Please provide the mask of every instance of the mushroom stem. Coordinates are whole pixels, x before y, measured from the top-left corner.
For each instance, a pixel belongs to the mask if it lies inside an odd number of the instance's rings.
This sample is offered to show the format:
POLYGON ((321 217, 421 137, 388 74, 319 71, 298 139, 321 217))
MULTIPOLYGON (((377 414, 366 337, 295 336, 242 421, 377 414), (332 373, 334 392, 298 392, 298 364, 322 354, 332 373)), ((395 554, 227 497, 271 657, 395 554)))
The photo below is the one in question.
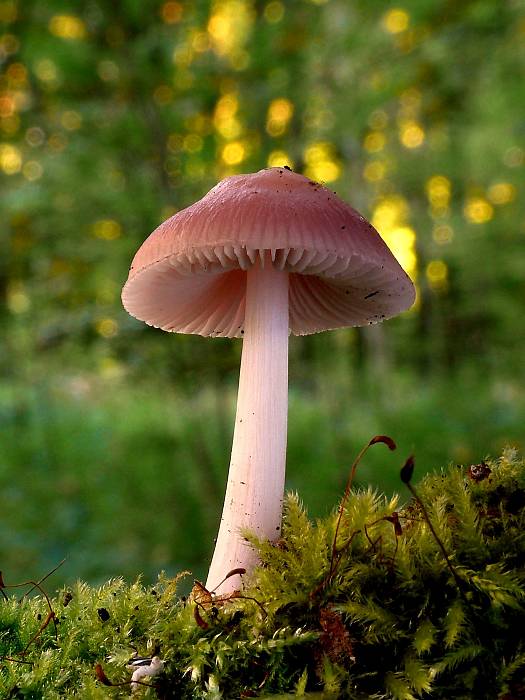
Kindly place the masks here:
POLYGON ((246 308, 236 416, 228 481, 220 527, 206 585, 208 589, 223 594, 238 590, 241 584, 239 575, 232 576, 218 586, 230 570, 238 568, 252 569, 257 562, 257 554, 242 536, 242 530, 249 530, 262 539, 275 540, 280 536, 284 487, 287 431, 289 310, 288 303, 288 273, 273 267, 268 251, 264 262, 258 262, 247 271, 246 308))

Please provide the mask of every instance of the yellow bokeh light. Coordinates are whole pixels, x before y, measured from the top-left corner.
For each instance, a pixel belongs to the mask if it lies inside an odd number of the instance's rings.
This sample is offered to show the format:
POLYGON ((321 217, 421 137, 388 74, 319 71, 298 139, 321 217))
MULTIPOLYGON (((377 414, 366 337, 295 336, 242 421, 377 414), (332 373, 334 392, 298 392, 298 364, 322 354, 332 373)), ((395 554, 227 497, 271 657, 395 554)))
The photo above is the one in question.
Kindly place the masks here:
POLYGON ((407 11, 401 8, 393 8, 383 15, 382 22, 384 28, 391 34, 397 34, 406 30, 410 23, 410 17, 407 11))
POLYGON ((237 54, 249 40, 255 17, 252 6, 243 0, 215 0, 212 13, 207 25, 207 29, 213 49, 217 55, 235 59, 237 54))
POLYGON ((281 21, 284 15, 284 7, 283 3, 277 0, 273 0, 265 6, 263 13, 264 17, 267 22, 272 24, 281 21))
POLYGON ((307 177, 323 182, 332 182, 337 180, 341 174, 341 166, 335 155, 335 150, 334 145, 328 142, 322 141, 310 144, 304 151, 304 159, 306 164, 305 173, 307 177))
POLYGON ((59 15, 55 15, 50 19, 48 27, 50 32, 54 35, 61 38, 73 40, 77 40, 85 38, 86 34, 86 27, 83 21, 77 16, 69 14, 61 14, 59 15))
POLYGON ((182 19, 183 13, 183 7, 181 3, 173 1, 168 1, 163 4, 161 8, 161 16, 163 21, 167 24, 173 24, 178 23, 182 19))
POLYGON ((281 136, 286 130, 294 111, 294 107, 292 102, 286 98, 277 98, 272 101, 268 109, 266 124, 266 129, 269 135, 273 137, 281 136))
POLYGON ((454 234, 453 230, 451 226, 446 224, 440 224, 434 227, 432 235, 434 241, 440 245, 444 245, 449 243, 452 241, 454 234))
POLYGON ((242 127, 236 115, 238 107, 238 100, 235 93, 229 92, 222 96, 216 104, 214 112, 213 124, 217 132, 225 139, 236 139, 242 132, 242 127))
POLYGON ((400 195, 392 195, 382 199, 375 207, 372 216, 372 225, 382 234, 405 224, 409 210, 407 201, 400 195))
POLYGON ((294 165, 293 161, 289 156, 287 152, 283 150, 273 150, 269 155, 267 162, 268 167, 282 167, 287 166, 293 169, 294 165))
POLYGON ((215 105, 214 116, 215 119, 220 120, 231 118, 237 111, 239 105, 236 93, 232 92, 228 92, 221 97, 215 105))
POLYGON ((399 131, 399 137, 402 144, 407 148, 413 149, 421 146, 425 139, 425 133, 421 125, 417 122, 413 120, 408 120, 401 123, 399 131))
POLYGON ((0 168, 6 175, 13 175, 19 173, 22 167, 22 156, 20 150, 11 144, 0 144, 0 168))
POLYGON ((308 167, 306 171, 308 177, 321 182, 327 183, 336 181, 341 176, 341 168, 339 164, 333 161, 320 161, 308 167))
POLYGON ((108 318, 104 318, 97 321, 96 326, 96 332, 100 335, 105 338, 111 338, 117 335, 119 330, 118 323, 114 319, 108 318))
POLYGON ((241 163, 245 158, 246 154, 246 149, 244 145, 239 141, 235 141, 225 145, 222 150, 221 155, 222 161, 227 165, 237 165, 241 163))
POLYGON ((102 219, 95 222, 92 226, 93 235, 103 240, 114 240, 120 237, 122 232, 121 225, 116 220, 110 219, 102 219))
POLYGON ((81 114, 77 112, 72 110, 68 110, 63 113, 61 117, 61 123, 66 129, 71 131, 76 130, 80 128, 82 124, 82 118, 81 114))
POLYGON ((385 178, 387 168, 386 167, 386 163, 382 161, 372 161, 366 165, 363 171, 363 175, 366 180, 370 182, 377 182, 385 178))
POLYGON ((398 227, 386 228, 379 231, 382 238, 390 249, 402 268, 414 279, 417 271, 417 258, 415 250, 416 235, 413 229, 408 226, 396 226, 398 227))
POLYGON ((448 275, 448 268, 446 264, 443 260, 438 259, 436 260, 432 260, 426 265, 425 274, 430 286, 436 289, 440 289, 446 286, 448 275))
POLYGON ((35 68, 35 72, 37 76, 41 81, 49 83, 56 81, 58 77, 57 69, 55 63, 50 59, 42 59, 36 62, 35 68))
POLYGON ((43 167, 39 162, 34 160, 30 160, 25 163, 23 167, 22 172, 24 176, 28 181, 32 182, 38 180, 43 174, 43 167))
POLYGON ((416 233, 406 222, 409 212, 408 204, 403 196, 395 194, 381 199, 375 207, 372 214, 372 223, 405 271, 415 280, 417 274, 416 233))
POLYGON ((293 115, 294 107, 291 101, 286 98, 277 98, 272 101, 268 109, 268 119, 278 122, 288 122, 293 115))
POLYGON ((488 222, 493 218, 494 210, 492 205, 484 198, 480 196, 474 196, 467 199, 463 210, 465 218, 471 223, 478 224, 482 224, 488 222))
POLYGON ((365 138, 363 145, 366 151, 371 153, 375 153, 381 151, 384 147, 386 143, 386 137, 384 133, 380 131, 371 131, 365 138))
POLYGON ((515 186, 507 182, 497 182, 490 186, 487 195, 491 203, 497 205, 504 205, 514 201, 516 194, 516 190, 515 186))
POLYGON ((449 179, 441 175, 434 175, 426 181, 425 188, 428 200, 433 207, 448 207, 451 194, 451 183, 449 179))
POLYGON ((26 291, 23 283, 19 281, 12 281, 8 283, 7 292, 7 306, 10 312, 16 314, 26 313, 30 308, 31 304, 29 296, 26 291))

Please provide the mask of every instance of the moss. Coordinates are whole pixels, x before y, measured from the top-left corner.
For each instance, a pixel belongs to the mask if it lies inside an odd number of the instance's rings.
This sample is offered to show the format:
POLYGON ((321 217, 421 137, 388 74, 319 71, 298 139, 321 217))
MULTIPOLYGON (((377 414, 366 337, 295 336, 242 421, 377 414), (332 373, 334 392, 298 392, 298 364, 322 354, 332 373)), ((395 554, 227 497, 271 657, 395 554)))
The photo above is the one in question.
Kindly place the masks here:
POLYGON ((356 490, 327 518, 311 523, 296 496, 287 496, 282 538, 277 544, 257 543, 263 563, 246 582, 242 597, 221 600, 198 588, 188 601, 177 594, 178 580, 161 576, 154 587, 114 579, 98 589, 79 583, 48 600, 41 594, 21 597, 21 589, 4 588, 0 608, 0 697, 51 700, 64 697, 91 699, 129 696, 131 671, 125 666, 135 650, 140 656, 159 655, 165 662, 164 673, 147 680, 156 687, 139 687, 138 698, 338 698, 441 699, 516 700, 525 696, 525 463, 510 449, 499 459, 468 467, 452 467, 424 478, 406 505, 369 490, 356 490))

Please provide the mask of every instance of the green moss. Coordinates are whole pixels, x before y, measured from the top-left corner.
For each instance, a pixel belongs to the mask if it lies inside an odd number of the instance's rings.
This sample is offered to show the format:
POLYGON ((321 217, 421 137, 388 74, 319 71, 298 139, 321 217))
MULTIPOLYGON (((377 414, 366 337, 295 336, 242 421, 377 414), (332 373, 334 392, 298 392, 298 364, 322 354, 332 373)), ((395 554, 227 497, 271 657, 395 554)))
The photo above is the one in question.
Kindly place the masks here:
POLYGON ((0 656, 15 660, 0 662, 0 698, 50 699, 75 696, 86 700, 130 695, 130 686, 108 687, 94 671, 98 663, 113 684, 131 680, 126 663, 135 650, 142 656, 159 655, 165 662, 165 672, 149 680, 156 688, 141 687, 136 696, 147 698, 231 698, 254 697, 291 698, 385 698, 401 700, 423 697, 442 699, 510 700, 525 697, 525 463, 510 449, 501 458, 473 468, 452 467, 424 478, 417 487, 417 496, 401 508, 397 498, 388 499, 370 490, 352 491, 343 508, 335 546, 334 539, 340 511, 314 523, 310 521, 296 496, 287 497, 282 539, 275 545, 258 543, 262 564, 245 584, 244 597, 206 602, 203 596, 186 601, 177 594, 177 581, 161 576, 154 588, 117 579, 95 589, 81 583, 60 592, 48 603, 42 595, 21 598, 20 589, 4 589, 9 600, 0 600, 0 656), (426 512, 447 555, 448 563, 424 516, 426 512), (56 617, 39 632, 53 609, 56 617))

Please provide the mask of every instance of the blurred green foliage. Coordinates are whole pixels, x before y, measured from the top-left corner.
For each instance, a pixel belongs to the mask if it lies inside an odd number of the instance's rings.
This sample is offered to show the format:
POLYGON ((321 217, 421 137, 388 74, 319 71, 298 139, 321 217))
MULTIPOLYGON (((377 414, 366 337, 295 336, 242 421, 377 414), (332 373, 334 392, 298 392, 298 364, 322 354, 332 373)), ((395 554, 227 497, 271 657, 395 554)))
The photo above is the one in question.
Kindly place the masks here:
MULTIPOLYGON (((220 177, 285 163, 331 186, 372 221, 417 283, 416 308, 383 326, 291 339, 289 482, 318 513, 332 503, 352 454, 375 432, 390 432, 429 469, 448 460, 474 460, 510 441, 523 446, 524 389, 522 364, 525 260, 524 221, 525 8, 523 0, 405 1, 322 0, 108 1, 0 0, 0 297, 0 382, 1 441, 0 484, 4 498, 0 545, 3 568, 45 567, 70 553, 70 571, 95 579, 118 573, 204 565, 218 517, 227 463, 240 343, 164 334, 127 317, 118 298, 131 257, 147 234, 168 216, 202 196, 220 177)), ((369 477, 392 489, 381 464, 371 462, 369 477)))

